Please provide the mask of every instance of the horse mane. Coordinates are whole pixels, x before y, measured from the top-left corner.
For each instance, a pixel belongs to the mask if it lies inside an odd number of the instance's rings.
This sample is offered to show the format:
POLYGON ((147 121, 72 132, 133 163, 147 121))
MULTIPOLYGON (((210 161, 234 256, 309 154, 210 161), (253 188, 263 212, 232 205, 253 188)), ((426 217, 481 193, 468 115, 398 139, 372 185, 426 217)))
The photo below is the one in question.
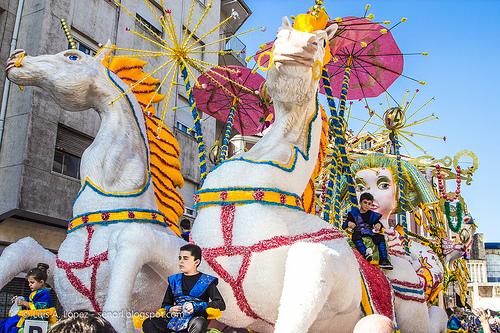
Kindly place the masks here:
POLYGON ((326 155, 328 140, 328 118, 322 106, 320 105, 321 116, 322 122, 322 131, 320 139, 320 146, 318 154, 318 159, 310 179, 302 196, 304 210, 308 213, 314 214, 315 202, 315 181, 320 174, 322 169, 323 163, 326 155))
MULTIPOLYGON (((176 234, 180 236, 179 223, 179 218, 184 212, 184 202, 177 188, 184 186, 184 179, 181 173, 180 152, 180 147, 171 130, 158 118, 154 116, 156 110, 152 104, 161 101, 165 96, 155 92, 160 82, 158 79, 149 76, 131 90, 141 106, 144 116, 150 153, 150 164, 149 168, 151 175, 157 204, 160 211, 174 224, 169 226, 176 234)), ((124 82, 130 86, 142 79, 147 75, 144 71, 147 62, 140 59, 121 56, 115 56, 111 58, 107 57, 103 60, 103 65, 118 76, 124 82)))

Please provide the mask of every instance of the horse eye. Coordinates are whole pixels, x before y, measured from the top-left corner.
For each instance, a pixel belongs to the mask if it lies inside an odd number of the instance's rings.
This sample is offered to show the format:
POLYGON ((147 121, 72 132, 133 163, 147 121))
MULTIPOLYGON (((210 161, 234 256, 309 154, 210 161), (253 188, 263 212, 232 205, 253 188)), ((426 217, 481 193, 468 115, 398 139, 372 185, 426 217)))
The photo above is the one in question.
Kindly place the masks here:
POLYGON ((326 44, 326 40, 323 40, 323 47, 326 48, 327 42, 326 44))
POLYGON ((76 55, 69 55, 68 58, 73 61, 75 61, 79 60, 79 57, 76 55))

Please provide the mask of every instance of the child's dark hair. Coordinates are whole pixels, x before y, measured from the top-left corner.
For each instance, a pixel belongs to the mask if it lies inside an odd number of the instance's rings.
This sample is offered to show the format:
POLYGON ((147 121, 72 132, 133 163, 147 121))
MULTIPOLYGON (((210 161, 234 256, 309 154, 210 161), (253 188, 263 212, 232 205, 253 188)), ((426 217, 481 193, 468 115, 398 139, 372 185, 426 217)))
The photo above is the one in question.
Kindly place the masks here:
POLYGON ((202 253, 201 248, 198 246, 194 244, 186 244, 180 248, 180 251, 189 251, 194 258, 195 258, 195 260, 199 259, 201 263, 202 253))
POLYGON ((364 200, 374 201, 374 198, 372 194, 367 192, 365 192, 361 194, 360 199, 359 201, 362 202, 364 200))
POLYGON ((47 270, 49 269, 49 265, 44 263, 38 263, 37 267, 32 269, 27 272, 26 278, 31 277, 32 277, 37 281, 42 281, 47 282, 48 275, 47 274, 47 270))
POLYGON ((190 230, 191 228, 191 223, 188 219, 185 219, 181 220, 180 224, 181 228, 185 229, 186 230, 190 230))
POLYGON ((60 320, 50 329, 48 333, 79 333, 83 332, 88 333, 116 333, 116 331, 107 320, 105 320, 99 313, 83 310, 78 311, 71 312, 64 317, 64 318, 60 320))

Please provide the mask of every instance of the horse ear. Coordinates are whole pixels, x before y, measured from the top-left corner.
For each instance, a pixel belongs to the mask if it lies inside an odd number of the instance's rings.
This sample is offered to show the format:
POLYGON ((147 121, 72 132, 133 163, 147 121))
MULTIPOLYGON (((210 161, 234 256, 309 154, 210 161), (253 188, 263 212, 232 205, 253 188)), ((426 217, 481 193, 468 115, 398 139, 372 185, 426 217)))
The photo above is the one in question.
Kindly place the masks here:
POLYGON ((328 40, 331 40, 334 36, 336 32, 338 29, 338 25, 336 24, 332 24, 326 28, 326 32, 328 36, 328 40))
POLYGON ((284 16, 282 19, 282 28, 291 29, 292 27, 292 26, 287 16, 284 16))
POLYGON ((95 56, 95 60, 100 63, 113 51, 113 46, 110 40, 108 39, 107 43, 105 45, 101 46, 99 50, 95 56))

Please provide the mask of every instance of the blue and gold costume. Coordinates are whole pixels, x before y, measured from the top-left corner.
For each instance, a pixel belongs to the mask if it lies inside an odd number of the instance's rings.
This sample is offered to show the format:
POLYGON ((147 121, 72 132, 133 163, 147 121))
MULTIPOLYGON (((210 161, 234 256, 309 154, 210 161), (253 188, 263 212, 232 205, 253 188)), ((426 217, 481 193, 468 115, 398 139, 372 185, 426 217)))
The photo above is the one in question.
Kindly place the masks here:
MULTIPOLYGON (((188 323, 196 314, 200 314, 204 312, 209 304, 201 299, 200 298, 212 283, 218 279, 214 277, 202 273, 198 280, 190 291, 188 295, 184 295, 182 284, 183 273, 180 273, 169 277, 169 284, 173 294, 175 301, 174 305, 183 306, 186 302, 190 302, 193 304, 194 310, 192 314, 186 314, 184 313, 182 317, 175 317, 170 320, 167 326, 168 329, 175 331, 179 331, 187 329, 188 323)), ((171 306, 166 306, 165 308, 168 312, 171 306)))
POLYGON ((167 289, 162 306, 168 315, 166 318, 154 318, 148 319, 143 323, 142 328, 145 333, 186 332, 205 332, 207 324, 207 308, 217 309, 221 311, 225 310, 225 304, 220 293, 217 288, 218 279, 212 276, 201 273, 189 276, 181 273, 168 277, 169 285, 167 289), (191 314, 184 312, 177 314, 170 314, 169 311, 174 306, 183 306, 187 303, 193 304, 193 311, 191 314))
MULTIPOLYGON (((28 298, 29 310, 34 310, 47 309, 53 306, 51 301, 50 292, 50 288, 42 288, 35 291, 31 292, 28 298)), ((23 331, 23 324, 24 320, 20 320, 23 319, 17 315, 15 315, 0 322, 0 333, 18 333, 23 331)))

